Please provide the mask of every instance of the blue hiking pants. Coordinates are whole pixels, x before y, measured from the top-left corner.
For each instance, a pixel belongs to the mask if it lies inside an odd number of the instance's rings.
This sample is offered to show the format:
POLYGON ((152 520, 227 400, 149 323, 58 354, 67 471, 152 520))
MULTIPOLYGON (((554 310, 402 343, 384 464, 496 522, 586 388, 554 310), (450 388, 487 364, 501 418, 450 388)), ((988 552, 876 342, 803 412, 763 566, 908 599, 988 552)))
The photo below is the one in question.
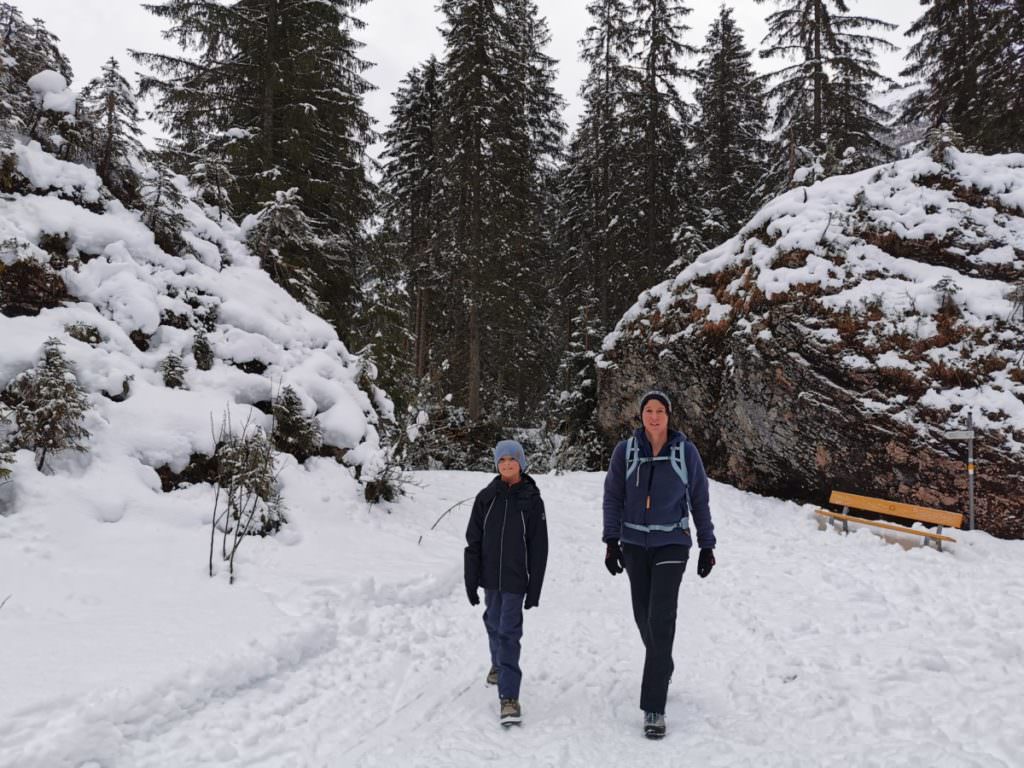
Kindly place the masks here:
POLYGON ((629 577, 634 617, 646 650, 642 682, 640 708, 645 711, 664 714, 669 683, 674 669, 672 654, 675 632, 679 589, 689 554, 689 548, 681 545, 669 545, 650 549, 624 543, 622 547, 626 571, 629 577))
POLYGON ((498 692, 500 698, 519 699, 521 680, 522 676, 519 663, 523 630, 523 606, 525 595, 485 589, 485 603, 486 607, 483 618, 488 635, 492 665, 498 669, 498 692))

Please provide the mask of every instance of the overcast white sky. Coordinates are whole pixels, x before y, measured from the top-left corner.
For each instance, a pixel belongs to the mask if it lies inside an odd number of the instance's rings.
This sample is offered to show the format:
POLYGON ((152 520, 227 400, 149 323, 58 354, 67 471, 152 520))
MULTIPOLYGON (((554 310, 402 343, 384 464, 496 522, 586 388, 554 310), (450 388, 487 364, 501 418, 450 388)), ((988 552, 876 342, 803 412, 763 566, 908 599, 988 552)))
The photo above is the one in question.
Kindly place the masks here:
MULTIPOLYGON (((113 54, 133 81, 136 68, 126 52, 130 48, 151 51, 171 51, 171 45, 160 37, 164 22, 143 9, 137 0, 7 0, 20 8, 26 18, 39 17, 60 39, 62 48, 69 57, 75 72, 77 89, 99 73, 100 64, 113 54)), ((443 54, 442 43, 437 27, 442 21, 434 0, 370 0, 358 14, 368 24, 359 37, 365 42, 364 57, 377 65, 366 74, 378 89, 367 97, 367 107, 382 129, 388 122, 393 90, 408 71, 432 53, 443 54)), ((549 53, 559 61, 558 88, 569 103, 565 118, 571 130, 579 115, 578 89, 586 70, 578 59, 578 42, 588 25, 587 0, 536 0, 551 27, 552 41, 549 53)), ((900 29, 888 35, 888 40, 902 47, 906 40, 903 33, 922 11, 918 0, 849 0, 852 13, 883 19, 899 25, 900 29)), ((730 0, 736 17, 745 31, 748 48, 757 49, 766 31, 765 17, 777 8, 775 0, 759 3, 754 0, 730 0)), ((707 0, 693 0, 688 41, 699 47, 721 3, 707 0)), ((902 53, 881 55, 881 70, 894 78, 902 66, 902 53)), ((777 61, 754 59, 760 71, 769 71, 779 66, 777 61)))

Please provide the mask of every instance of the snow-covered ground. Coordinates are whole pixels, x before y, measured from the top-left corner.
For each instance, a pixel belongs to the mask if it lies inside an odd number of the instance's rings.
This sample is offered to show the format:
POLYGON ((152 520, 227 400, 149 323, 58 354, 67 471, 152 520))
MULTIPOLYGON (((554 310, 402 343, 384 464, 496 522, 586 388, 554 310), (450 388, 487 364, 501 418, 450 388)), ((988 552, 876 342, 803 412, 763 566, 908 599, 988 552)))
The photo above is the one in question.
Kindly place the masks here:
POLYGON ((17 467, 22 512, 0 519, 0 601, 11 595, 0 611, 0 766, 11 768, 198 766, 656 766, 901 766, 1014 768, 1024 763, 1024 542, 996 540, 983 533, 960 533, 950 552, 901 546, 864 529, 847 537, 819 529, 809 509, 711 484, 720 563, 707 580, 685 575, 676 645, 677 668, 668 703, 669 736, 661 743, 643 739, 638 701, 642 653, 629 608, 626 577, 607 575, 600 540, 600 473, 538 477, 548 512, 552 554, 540 607, 525 614, 523 728, 504 732, 497 723, 496 692, 483 684, 488 663, 481 611, 466 604, 460 575, 468 501, 428 530, 445 508, 473 496, 488 478, 480 473, 417 473, 411 495, 391 509, 366 508, 348 471, 324 459, 285 467, 282 478, 292 521, 277 538, 244 542, 236 585, 205 574, 210 496, 199 485, 167 495, 139 493, 118 522, 104 522, 65 491, 57 478, 35 475, 27 452, 17 467))

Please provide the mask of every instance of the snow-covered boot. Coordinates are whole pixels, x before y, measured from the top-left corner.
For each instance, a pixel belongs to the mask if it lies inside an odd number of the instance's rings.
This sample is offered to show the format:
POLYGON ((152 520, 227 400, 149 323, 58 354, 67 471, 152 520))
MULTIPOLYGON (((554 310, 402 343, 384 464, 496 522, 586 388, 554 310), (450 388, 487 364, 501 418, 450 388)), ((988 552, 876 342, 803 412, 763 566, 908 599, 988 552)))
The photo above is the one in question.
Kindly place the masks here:
POLYGON ((500 721, 502 726, 507 727, 514 725, 519 725, 521 722, 521 707, 518 699, 506 698, 500 699, 500 721))
POLYGON ((486 677, 486 685, 498 685, 498 668, 492 665, 486 677))
POLYGON ((663 713, 645 712, 644 721, 644 733, 647 738, 654 739, 659 739, 665 736, 666 730, 665 717, 663 713))

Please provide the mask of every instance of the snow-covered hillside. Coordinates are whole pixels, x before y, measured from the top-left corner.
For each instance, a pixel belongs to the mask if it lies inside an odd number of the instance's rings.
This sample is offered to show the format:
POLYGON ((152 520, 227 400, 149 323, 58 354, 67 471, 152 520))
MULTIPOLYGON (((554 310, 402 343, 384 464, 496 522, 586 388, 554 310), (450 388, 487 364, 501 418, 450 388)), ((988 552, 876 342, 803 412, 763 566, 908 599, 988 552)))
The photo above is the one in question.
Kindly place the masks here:
POLYGON ((644 740, 638 703, 643 650, 630 613, 627 578, 606 573, 600 536, 601 473, 537 477, 548 511, 551 553, 540 607, 525 614, 523 729, 503 732, 498 723, 496 693, 483 685, 488 663, 481 611, 466 604, 460 569, 469 503, 456 507, 431 531, 442 511, 472 496, 490 477, 473 473, 419 472, 411 495, 387 513, 352 503, 354 480, 328 459, 312 459, 305 468, 289 463, 281 478, 293 509, 289 535, 251 541, 241 552, 240 580, 233 587, 204 573, 208 489, 138 495, 132 512, 114 526, 100 523, 65 490, 37 476, 29 482, 30 510, 0 520, 0 585, 11 597, 0 611, 0 641, 5 661, 0 697, 0 766, 7 768, 202 768, 571 766, 671 766, 1016 768, 1024 763, 1024 543, 967 532, 947 552, 885 540, 865 528, 848 536, 819 530, 810 509, 712 484, 711 497, 719 541, 717 567, 702 581, 688 568, 681 594, 674 678, 668 701, 669 737, 661 743, 644 740))
MULTIPOLYGON (((86 390, 90 407, 84 425, 91 434, 85 454, 61 453, 46 462, 53 473, 48 482, 67 488, 78 505, 92 510, 98 519, 119 520, 131 511, 143 489, 155 495, 162 491, 157 469, 173 480, 196 455, 212 454, 222 419, 229 417, 237 429, 246 422, 267 428, 269 404, 284 385, 295 388, 308 414, 316 413, 325 445, 368 481, 380 468, 382 453, 376 423, 390 414, 391 403, 372 383, 373 368, 348 352, 328 323, 309 312, 270 279, 244 245, 241 231, 228 220, 217 222, 187 196, 177 213, 184 218, 180 252, 168 253, 138 212, 111 198, 92 169, 58 160, 35 143, 15 142, 0 203, 0 294, 5 314, 0 315, 0 391, 37 363, 46 338, 59 337, 80 385, 86 390), (172 354, 180 356, 186 369, 183 388, 168 388, 159 367, 172 354), (194 347, 200 333, 206 333, 213 355, 212 366, 199 370, 194 347)), ((30 509, 37 482, 31 454, 23 450, 17 455, 12 489, 5 489, 7 511, 30 509)), ((176 179, 180 192, 187 193, 183 179, 176 179)))

